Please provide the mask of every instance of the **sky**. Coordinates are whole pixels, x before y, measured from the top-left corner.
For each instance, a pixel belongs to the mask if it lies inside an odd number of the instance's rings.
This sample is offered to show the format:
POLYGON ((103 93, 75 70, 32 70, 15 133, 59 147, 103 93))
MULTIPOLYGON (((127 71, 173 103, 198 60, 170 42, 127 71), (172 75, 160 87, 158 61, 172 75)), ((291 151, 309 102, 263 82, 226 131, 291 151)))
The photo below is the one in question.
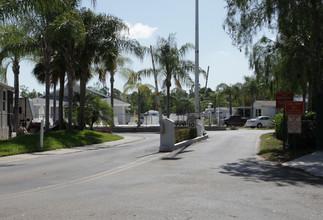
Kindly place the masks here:
MULTIPOLYGON (((115 16, 121 19, 127 23, 129 27, 131 37, 136 39, 142 45, 147 47, 156 45, 158 37, 166 38, 172 33, 176 34, 176 38, 178 47, 187 43, 195 44, 195 0, 108 0, 97 0, 94 8, 90 0, 83 0, 81 6, 90 8, 96 13, 103 13, 115 16)), ((226 34, 223 28, 223 24, 226 17, 225 0, 199 0, 199 61, 200 67, 206 71, 210 66, 209 76, 207 87, 213 90, 221 83, 232 84, 239 82, 244 83, 243 77, 252 75, 252 70, 249 69, 248 59, 244 52, 233 46, 231 38, 226 34)), ((32 75, 33 63, 29 61, 21 62, 20 84, 28 87, 29 91, 35 90, 42 93, 45 91, 45 86, 38 83, 35 77, 32 75)), ((143 69, 152 68, 151 57, 147 56, 143 62, 135 58, 130 56, 133 62, 129 67, 137 71, 143 69)), ((119 77, 116 72, 115 87, 123 92, 123 86, 126 80, 119 77)), ((9 85, 14 86, 13 74, 10 70, 7 75, 9 85)), ((206 87, 206 80, 201 75, 199 80, 201 88, 206 87)), ((93 86, 98 81, 98 77, 94 76, 87 86, 93 86)), ((195 61, 194 49, 185 58, 195 61)), ((146 79, 146 83, 154 84, 153 78, 146 79)), ((190 73, 194 82, 194 73, 190 73)), ((107 78, 107 84, 109 88, 109 78, 107 78)))

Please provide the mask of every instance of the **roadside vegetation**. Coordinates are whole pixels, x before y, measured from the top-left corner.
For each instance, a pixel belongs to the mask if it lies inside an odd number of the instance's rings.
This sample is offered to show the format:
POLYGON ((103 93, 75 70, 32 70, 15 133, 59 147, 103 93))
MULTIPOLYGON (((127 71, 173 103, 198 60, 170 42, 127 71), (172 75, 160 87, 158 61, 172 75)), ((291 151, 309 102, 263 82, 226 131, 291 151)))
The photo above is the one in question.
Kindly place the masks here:
POLYGON ((283 147, 283 141, 276 139, 274 133, 269 133, 261 136, 261 143, 259 155, 263 157, 264 159, 275 162, 282 163, 296 159, 306 155, 313 152, 315 150, 313 149, 302 149, 304 150, 296 149, 288 149, 284 150, 283 147))
POLYGON ((87 145, 100 143, 112 141, 123 139, 123 137, 116 135, 110 133, 105 131, 83 130, 61 130, 57 131, 52 131, 49 133, 44 133, 44 137, 43 148, 40 148, 40 133, 36 133, 27 135, 19 136, 8 140, 4 140, 0 141, 0 157, 5 156, 27 153, 39 152, 44 151, 59 149, 68 148, 87 145))
POLYGON ((316 138, 315 133, 316 127, 315 120, 316 114, 312 112, 302 115, 302 133, 298 134, 288 134, 287 129, 287 121, 282 114, 277 114, 275 118, 275 133, 271 133, 262 135, 261 140, 261 145, 259 155, 268 160, 281 163, 293 160, 313 152, 317 149, 315 142, 316 138))
POLYGON ((303 150, 289 149, 284 150, 283 147, 283 142, 280 140, 276 139, 274 133, 269 133, 261 136, 261 142, 259 155, 263 157, 264 159, 275 162, 282 163, 289 161, 294 160, 301 157, 313 152, 313 150, 307 149, 303 150))

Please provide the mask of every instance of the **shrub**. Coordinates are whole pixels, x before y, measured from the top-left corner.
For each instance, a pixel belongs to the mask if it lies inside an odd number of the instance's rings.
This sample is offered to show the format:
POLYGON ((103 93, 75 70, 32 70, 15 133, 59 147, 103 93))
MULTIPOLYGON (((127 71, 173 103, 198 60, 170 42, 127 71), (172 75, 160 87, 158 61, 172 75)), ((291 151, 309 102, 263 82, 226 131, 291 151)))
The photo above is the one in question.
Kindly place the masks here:
POLYGON ((285 141, 287 137, 287 118, 285 118, 285 124, 284 121, 284 114, 280 113, 275 116, 274 123, 276 138, 283 141, 285 137, 285 141))
POLYGON ((195 128, 192 128, 188 129, 180 129, 175 131, 175 143, 177 143, 197 137, 197 129, 195 128))
POLYGON ((316 124, 315 117, 316 119, 316 114, 312 112, 311 112, 302 116, 302 133, 300 134, 288 134, 287 131, 287 117, 286 115, 285 122, 284 124, 284 115, 281 113, 276 115, 275 120, 275 128, 276 138, 283 141, 285 140, 289 148, 303 150, 313 148, 315 147, 316 133, 316 124))
POLYGON ((178 120, 174 121, 175 126, 187 126, 187 122, 184 120, 178 120))
POLYGON ((315 113, 311 112, 302 116, 302 133, 300 134, 288 134, 288 146, 292 149, 300 149, 305 150, 313 148, 315 148, 316 142, 315 144, 316 138, 316 124, 315 117, 316 117, 315 113))

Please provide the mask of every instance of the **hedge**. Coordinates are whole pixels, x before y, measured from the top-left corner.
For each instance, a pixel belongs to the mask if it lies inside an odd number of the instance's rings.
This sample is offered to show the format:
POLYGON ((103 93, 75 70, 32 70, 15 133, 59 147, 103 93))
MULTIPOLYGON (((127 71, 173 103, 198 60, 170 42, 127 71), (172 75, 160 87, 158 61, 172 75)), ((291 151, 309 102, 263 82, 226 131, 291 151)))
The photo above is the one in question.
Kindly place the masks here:
POLYGON ((178 143, 186 140, 193 139, 196 137, 197 137, 197 129, 195 128, 191 128, 189 129, 183 129, 175 130, 175 143, 178 143))

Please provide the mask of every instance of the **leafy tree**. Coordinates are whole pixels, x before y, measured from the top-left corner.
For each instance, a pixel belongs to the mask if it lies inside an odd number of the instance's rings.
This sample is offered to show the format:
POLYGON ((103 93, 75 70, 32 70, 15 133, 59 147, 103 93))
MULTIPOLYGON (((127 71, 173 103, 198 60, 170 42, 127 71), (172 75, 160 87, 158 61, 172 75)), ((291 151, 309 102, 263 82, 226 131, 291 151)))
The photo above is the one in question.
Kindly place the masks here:
POLYGON ((37 97, 42 96, 42 93, 38 92, 34 89, 30 92, 28 87, 24 85, 21 85, 20 88, 20 96, 24 98, 27 98, 32 99, 37 97))
POLYGON ((274 78, 285 78, 284 83, 293 83, 290 89, 297 88, 297 81, 307 81, 320 92, 323 88, 323 84, 321 80, 322 76, 322 41, 323 29, 321 23, 323 20, 323 5, 322 1, 312 0, 307 1, 295 0, 297 1, 279 0, 270 1, 266 0, 259 1, 253 0, 243 0, 238 2, 231 0, 227 0, 227 7, 228 11, 225 26, 229 35, 232 37, 234 43, 240 48, 244 47, 248 50, 252 45, 252 41, 262 28, 267 28, 277 32, 277 37, 275 41, 270 41, 264 37, 259 41, 264 45, 263 49, 267 49, 264 54, 259 47, 255 48, 259 57, 253 60, 252 65, 255 69, 256 74, 262 74, 265 76, 274 72, 273 66, 280 64, 282 68, 280 73, 274 78), (257 62, 260 61, 262 56, 262 70, 258 68, 257 62), (276 53, 273 57, 269 55, 276 53), (279 58, 278 62, 274 58, 279 58))

